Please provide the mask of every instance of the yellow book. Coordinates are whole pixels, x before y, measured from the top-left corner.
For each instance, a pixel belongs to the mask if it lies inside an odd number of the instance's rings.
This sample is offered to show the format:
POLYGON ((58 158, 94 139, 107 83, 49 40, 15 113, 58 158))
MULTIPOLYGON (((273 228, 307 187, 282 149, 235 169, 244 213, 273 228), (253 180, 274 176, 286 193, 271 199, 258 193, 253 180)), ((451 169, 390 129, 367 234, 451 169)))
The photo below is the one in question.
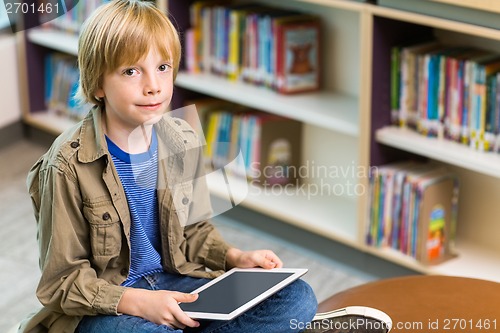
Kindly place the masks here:
POLYGON ((205 148, 205 155, 207 159, 207 163, 209 160, 210 162, 213 157, 214 146, 216 145, 217 139, 218 128, 219 114, 218 112, 214 112, 210 114, 208 122, 207 135, 207 144, 205 148))
POLYGON ((230 12, 230 20, 229 43, 228 68, 227 75, 228 73, 228 79, 233 80, 237 80, 239 75, 240 49, 240 28, 242 16, 241 12, 234 10, 230 12))

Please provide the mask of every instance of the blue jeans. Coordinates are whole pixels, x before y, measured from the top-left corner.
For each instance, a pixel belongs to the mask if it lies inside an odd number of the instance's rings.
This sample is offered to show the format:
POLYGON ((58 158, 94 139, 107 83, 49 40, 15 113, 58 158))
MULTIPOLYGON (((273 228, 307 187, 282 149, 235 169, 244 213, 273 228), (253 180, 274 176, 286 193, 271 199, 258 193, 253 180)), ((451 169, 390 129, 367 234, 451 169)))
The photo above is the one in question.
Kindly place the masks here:
MULTIPOLYGON (((291 321, 305 323, 311 321, 317 310, 317 300, 310 286, 302 280, 297 280, 239 316, 229 321, 207 320, 199 320, 201 327, 193 328, 186 328, 183 332, 196 333, 220 333, 224 332, 233 333, 242 333, 271 332, 275 333, 286 332, 298 332, 298 329, 292 329, 291 321)), ((76 331, 78 333, 132 333, 179 333, 183 330, 174 329, 164 325, 159 325, 138 317, 127 315, 116 316, 106 315, 87 316, 82 319, 76 331)), ((171 290, 189 293, 211 280, 194 278, 166 273, 155 273, 136 282, 132 287, 153 290, 171 290)), ((292 326, 296 328, 297 324, 292 326)))

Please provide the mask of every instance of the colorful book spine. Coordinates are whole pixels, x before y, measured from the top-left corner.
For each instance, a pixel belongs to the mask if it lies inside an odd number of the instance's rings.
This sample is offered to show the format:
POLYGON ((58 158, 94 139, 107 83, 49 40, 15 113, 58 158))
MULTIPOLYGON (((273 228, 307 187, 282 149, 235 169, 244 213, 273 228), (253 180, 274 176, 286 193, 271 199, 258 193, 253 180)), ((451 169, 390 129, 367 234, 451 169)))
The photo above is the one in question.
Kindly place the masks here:
POLYGON ((193 73, 208 71, 227 78, 232 81, 243 81, 257 85, 263 85, 282 94, 297 93, 319 89, 321 66, 320 57, 320 32, 319 17, 253 4, 223 5, 223 1, 196 1, 191 6, 191 23, 192 35, 187 45, 186 62, 190 64, 188 70, 193 73))
POLYGON ((414 129, 426 136, 455 141, 476 150, 494 152, 500 152, 500 120, 498 82, 499 78, 497 74, 500 70, 500 55, 493 52, 466 47, 446 47, 433 42, 427 42, 409 46, 395 46, 391 48, 390 97, 390 117, 393 124, 414 129))
POLYGON ((207 167, 211 169, 219 169, 231 164, 231 168, 225 169, 235 176, 259 183, 263 186, 278 184, 285 184, 297 181, 294 175, 287 175, 285 169, 291 166, 297 167, 300 162, 300 154, 301 126, 300 122, 277 116, 255 111, 229 103, 214 101, 200 100, 198 109, 207 116, 204 127, 206 134, 206 144, 204 153, 207 167), (238 159, 236 163, 232 163, 240 154, 243 159, 238 159), (275 173, 270 172, 274 167, 275 173))
POLYGON ((78 87, 79 77, 79 72, 76 63, 76 58, 65 54, 55 53, 51 53, 46 56, 44 61, 45 71, 45 102, 46 106, 50 111, 74 120, 81 120, 91 108, 91 104, 81 105, 76 100, 75 95, 78 87))
POLYGON ((366 234, 366 243, 371 246, 387 248, 391 248, 425 264, 434 264, 453 257, 453 248, 457 216, 458 194, 458 181, 456 177, 441 166, 408 162, 403 162, 379 167, 376 171, 370 175, 369 203, 370 211, 366 234))

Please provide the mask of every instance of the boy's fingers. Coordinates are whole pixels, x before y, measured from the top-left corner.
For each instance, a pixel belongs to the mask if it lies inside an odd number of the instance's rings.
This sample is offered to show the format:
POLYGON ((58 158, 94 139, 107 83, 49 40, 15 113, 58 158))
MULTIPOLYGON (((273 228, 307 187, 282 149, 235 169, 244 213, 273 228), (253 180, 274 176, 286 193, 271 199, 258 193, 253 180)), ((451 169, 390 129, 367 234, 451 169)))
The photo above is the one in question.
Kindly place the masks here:
POLYGON ((282 263, 278 256, 273 252, 271 251, 272 252, 268 252, 265 254, 265 258, 267 262, 265 267, 268 268, 278 268, 282 267, 282 263))
MULTIPOLYGON (((172 310, 172 314, 177 322, 173 324, 177 327, 184 329, 186 326, 191 327, 198 327, 199 323, 191 318, 185 313, 182 310, 178 305, 176 308, 172 310)), ((193 302, 198 298, 198 294, 187 294, 178 292, 173 296, 176 301, 183 303, 189 303, 193 302)))
POLYGON ((179 308, 178 312, 176 311, 172 313, 174 316, 174 321, 172 324, 177 328, 183 329, 187 326, 188 327, 198 327, 200 323, 192 319, 188 316, 179 308))
POLYGON ((177 292, 172 296, 177 302, 184 303, 190 303, 196 301, 198 298, 198 294, 192 294, 177 292))
POLYGON ((277 255, 274 255, 271 259, 271 260, 273 263, 275 268, 281 268, 283 265, 282 261, 281 261, 277 255))
POLYGON ((263 268, 270 269, 275 267, 276 266, 274 262, 270 259, 264 256, 261 256, 256 260, 256 264, 261 267, 263 268))

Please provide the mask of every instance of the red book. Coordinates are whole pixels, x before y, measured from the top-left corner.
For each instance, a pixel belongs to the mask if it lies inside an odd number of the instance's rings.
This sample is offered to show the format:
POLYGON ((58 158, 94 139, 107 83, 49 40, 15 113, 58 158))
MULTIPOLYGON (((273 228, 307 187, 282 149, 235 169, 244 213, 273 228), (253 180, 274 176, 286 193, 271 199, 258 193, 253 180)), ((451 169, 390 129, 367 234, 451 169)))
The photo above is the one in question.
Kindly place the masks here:
POLYGON ((303 17, 296 17, 296 20, 275 21, 276 47, 276 90, 281 93, 286 94, 290 94, 308 91, 318 90, 320 86, 320 37, 321 29, 320 22, 318 18, 307 15, 303 17))

